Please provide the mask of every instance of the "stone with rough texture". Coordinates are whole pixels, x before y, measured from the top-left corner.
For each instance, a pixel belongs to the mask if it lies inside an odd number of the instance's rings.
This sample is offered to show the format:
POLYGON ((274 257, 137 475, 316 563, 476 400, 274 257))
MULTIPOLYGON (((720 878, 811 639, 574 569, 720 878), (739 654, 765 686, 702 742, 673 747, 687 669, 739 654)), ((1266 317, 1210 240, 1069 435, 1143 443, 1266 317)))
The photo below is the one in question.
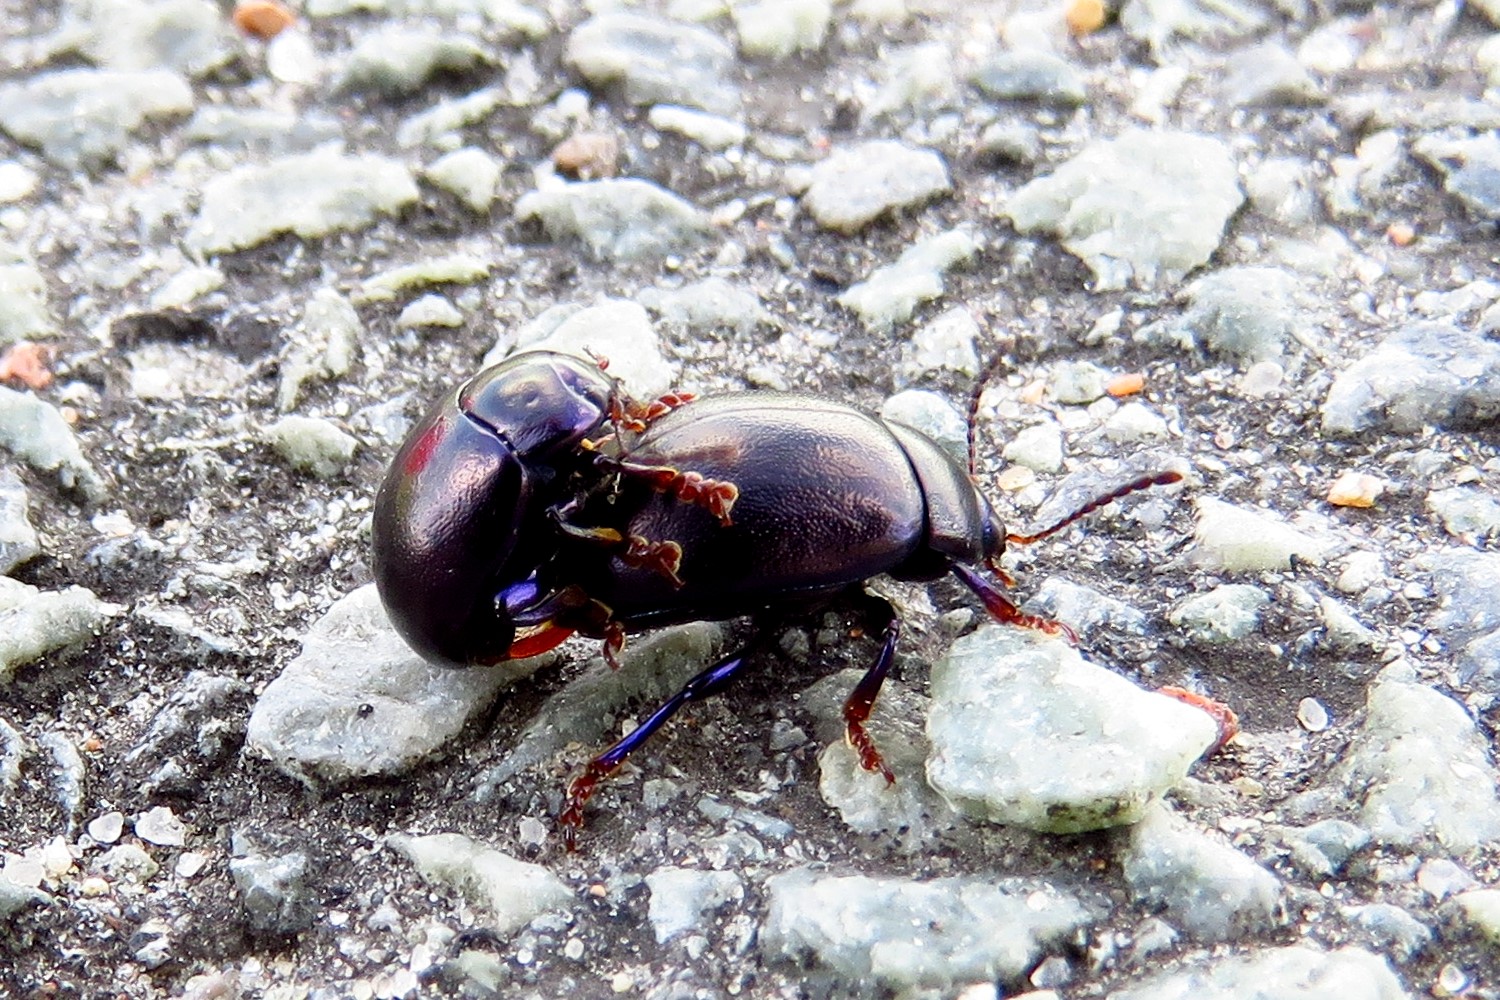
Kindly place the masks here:
POLYGON ((1190 968, 1156 976, 1144 983, 1108 994, 1108 1000, 1248 1000, 1323 1000, 1336 997, 1340 1000, 1409 1000, 1409 996, 1382 957, 1360 948, 1347 948, 1325 953, 1304 945, 1256 951, 1248 955, 1210 959, 1190 968))
POLYGON ((1199 497, 1196 502, 1198 520, 1192 557, 1207 569, 1228 572, 1258 572, 1289 569, 1294 557, 1313 563, 1321 562, 1331 547, 1329 542, 1300 530, 1271 512, 1246 508, 1209 497, 1199 497))
POLYGON ((401 95, 417 91, 433 76, 440 73, 462 73, 488 62, 487 50, 474 37, 429 27, 410 28, 395 24, 363 35, 348 57, 335 87, 346 90, 370 90, 387 95, 401 95))
POLYGON ((1182 601, 1168 613, 1168 620, 1183 630, 1189 640, 1200 643, 1221 644, 1236 642, 1249 636, 1259 626, 1260 612, 1272 600, 1271 595, 1257 586, 1229 584, 1217 587, 1207 593, 1195 595, 1182 601))
POLYGON ((1076 832, 1132 823, 1185 776, 1188 768, 1217 738, 1217 724, 1204 712, 1175 699, 1143 690, 1121 676, 1087 662, 1062 640, 1039 637, 1019 629, 991 625, 958 640, 932 670, 932 707, 926 728, 934 749, 927 766, 928 780, 961 812, 998 823, 1019 825, 1046 832, 1076 832))
POLYGON ((728 903, 743 900, 744 886, 738 875, 727 871, 703 871, 672 867, 662 867, 647 875, 645 880, 650 891, 648 916, 658 943, 664 943, 701 926, 704 915, 728 903))
POLYGON ((1386 336, 1376 347, 1337 375, 1322 406, 1324 432, 1336 435, 1353 435, 1376 429, 1411 435, 1429 426, 1463 429, 1492 424, 1500 414, 1500 344, 1478 332, 1465 330, 1450 323, 1421 321, 1404 326, 1386 336))
POLYGON ((334 605, 304 636, 302 651, 259 696, 248 723, 247 745, 290 775, 312 786, 341 784, 358 778, 399 773, 425 757, 448 749, 469 718, 486 707, 500 687, 552 661, 551 655, 510 662, 494 667, 460 669, 430 664, 414 654, 389 623, 373 584, 359 588, 334 605))
POLYGON ((815 52, 822 47, 832 19, 832 0, 740 0, 729 7, 735 25, 741 53, 750 58, 783 59, 794 54, 815 52))
POLYGON ((1132 283, 1144 287, 1173 282, 1208 260, 1218 247, 1229 219, 1243 201, 1235 163, 1226 144, 1216 138, 1199 134, 1132 130, 1113 138, 1095 140, 1050 175, 1033 181, 1014 193, 1002 209, 1020 232, 1046 231, 1053 233, 1094 272, 1097 290, 1120 289, 1132 283))
POLYGON ((51 652, 85 642, 92 638, 107 620, 122 610, 118 605, 102 602, 91 590, 76 586, 47 592, 8 577, 0 577, 0 683, 8 683, 18 667, 31 663, 51 652))
POLYGON ((1462 681, 1492 696, 1500 694, 1500 553, 1476 551, 1468 548, 1450 548, 1423 555, 1414 561, 1416 568, 1429 572, 1441 603, 1431 621, 1453 652, 1462 681))
POLYGON ((1164 908, 1166 921, 1200 941, 1213 942, 1232 940, 1267 929, 1275 924, 1282 890, 1279 879, 1238 850, 1183 821, 1164 806, 1153 809, 1134 828, 1121 866, 1125 881, 1140 902, 1150 908, 1164 908))
POLYGON ((1287 342, 1302 332, 1308 309, 1295 275, 1281 267, 1237 266, 1220 269, 1192 282, 1182 293, 1189 303, 1187 310, 1142 329, 1137 338, 1170 341, 1186 349, 1198 348, 1217 355, 1248 363, 1279 358, 1287 342))
POLYGON ((794 960, 810 956, 840 984, 887 990, 946 989, 960 983, 1013 979, 1027 972, 1047 948, 1065 940, 1088 919, 1080 902, 1053 889, 1016 882, 996 883, 978 879, 952 878, 924 882, 862 876, 836 877, 799 869, 767 880, 768 910, 760 935, 761 948, 770 956, 794 960))
POLYGON ((1491 130, 1476 136, 1460 136, 1430 135, 1419 138, 1412 147, 1414 153, 1444 174, 1444 189, 1464 205, 1477 220, 1493 220, 1500 216, 1500 139, 1491 130))
POLYGON ((885 331, 910 319, 919 304, 941 296, 945 288, 944 275, 949 271, 974 259, 981 246, 967 230, 955 229, 926 238, 906 249, 894 263, 877 268, 865 280, 850 287, 838 297, 838 303, 858 314, 868 330, 885 331))
POLYGON ((632 178, 615 178, 567 184, 528 192, 517 201, 515 210, 518 220, 538 220, 548 235, 555 240, 578 239, 596 260, 629 261, 687 250, 704 240, 710 225, 704 213, 691 203, 650 181, 632 178))
POLYGON ((39 538, 29 519, 29 497, 24 484, 14 470, 7 466, 0 465, 0 576, 7 575, 16 567, 36 556, 41 551, 39 538))
POLYGON ((1366 718, 1334 773, 1333 782, 1359 809, 1358 820, 1377 843, 1406 849, 1464 854, 1500 835, 1500 801, 1486 740, 1459 702, 1407 676, 1409 668, 1398 662, 1383 670, 1367 694, 1366 718))
POLYGON ((573 30, 567 41, 566 61, 597 87, 619 83, 627 100, 638 105, 670 104, 690 106, 718 114, 734 114, 739 108, 739 93, 730 77, 735 55, 729 44, 709 29, 632 11, 613 11, 592 18, 573 30))
POLYGON ((822 228, 845 234, 854 234, 887 212, 921 204, 952 189, 946 164, 940 154, 933 150, 913 147, 893 140, 875 140, 837 149, 812 168, 809 185, 801 202, 822 228))
POLYGON ((48 305, 46 280, 41 271, 29 261, 0 244, 0 346, 27 339, 53 336, 57 333, 56 324, 48 305))
POLYGON ((419 192, 409 168, 394 159, 372 154, 347 154, 328 148, 234 169, 205 183, 200 210, 186 237, 189 244, 203 253, 212 254, 250 248, 286 232, 309 240, 342 230, 362 229, 372 225, 380 214, 393 214, 418 200, 419 192))
POLYGON ((439 833, 423 836, 396 835, 389 838, 386 844, 412 862, 425 880, 456 889, 473 905, 488 912, 488 927, 498 936, 507 937, 546 912, 569 908, 574 896, 566 885, 546 867, 525 862, 459 834, 439 833))
POLYGON ((331 479, 343 471, 348 465, 358 444, 357 440, 330 420, 289 414, 265 428, 262 433, 262 439, 295 469, 308 473, 320 479, 331 479))
MULTIPOLYGON (((546 313, 516 335, 517 350, 542 350, 563 352, 589 361, 591 353, 608 359, 610 374, 621 381, 632 395, 640 399, 653 399, 669 391, 676 381, 678 370, 663 354, 660 339, 654 330, 645 309, 633 302, 608 299, 589 307, 560 310, 549 319, 546 313)), ((486 360, 487 365, 501 359, 492 353, 486 360)))
POLYGON ((17 141, 40 148, 48 158, 66 167, 96 168, 109 164, 143 125, 153 120, 186 114, 193 109, 194 95, 187 81, 177 74, 166 70, 132 71, 69 69, 37 75, 17 82, 0 85, 0 127, 17 141))

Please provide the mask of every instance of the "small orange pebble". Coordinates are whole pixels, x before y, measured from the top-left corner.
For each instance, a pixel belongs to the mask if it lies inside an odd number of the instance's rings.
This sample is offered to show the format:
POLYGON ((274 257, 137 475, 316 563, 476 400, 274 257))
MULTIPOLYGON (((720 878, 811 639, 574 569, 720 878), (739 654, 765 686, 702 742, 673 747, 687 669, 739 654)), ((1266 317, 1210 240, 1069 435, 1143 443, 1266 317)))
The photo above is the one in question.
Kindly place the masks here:
POLYGON ((565 140, 554 149, 552 156, 554 166, 558 173, 583 180, 613 177, 616 173, 620 146, 614 136, 604 133, 578 133, 565 140))
POLYGON ((1142 372, 1119 374, 1108 381, 1105 392, 1112 397, 1118 398, 1138 394, 1145 388, 1145 377, 1142 372))
POLYGON ((1390 242, 1399 247, 1406 247, 1415 241, 1417 233, 1415 227, 1409 223, 1397 222, 1388 226, 1386 235, 1390 242))
POLYGON ((1065 19, 1071 33, 1076 36, 1091 34, 1104 26, 1108 16, 1108 8, 1103 0, 1066 0, 1065 19))
POLYGON ((48 350, 44 346, 28 341, 19 341, 11 346, 0 358, 0 381, 18 381, 34 390, 45 389, 53 380, 52 374, 46 367, 48 350))
POLYGON ((1206 696, 1180 687, 1165 686, 1157 689, 1157 693, 1168 696, 1206 712, 1214 719, 1218 729, 1217 740, 1201 755, 1207 758, 1225 747, 1240 731, 1238 716, 1228 705, 1206 696))
POLYGON ((1327 497, 1328 502, 1337 506, 1368 508, 1373 506, 1375 501, 1383 491, 1385 484, 1383 480, 1372 475, 1350 471, 1342 474, 1330 488, 1327 497))
POLYGON ((1038 404, 1045 398, 1046 390, 1046 381, 1036 381, 1024 386, 1019 395, 1021 401, 1028 404, 1038 404))
POLYGON ((286 5, 275 0, 240 0, 236 3, 232 16, 233 23, 240 31, 264 41, 269 41, 296 21, 296 16, 286 5))
POLYGON ((87 752, 93 753, 98 752, 103 749, 105 745, 103 740, 96 735, 90 735, 82 745, 83 749, 87 752))

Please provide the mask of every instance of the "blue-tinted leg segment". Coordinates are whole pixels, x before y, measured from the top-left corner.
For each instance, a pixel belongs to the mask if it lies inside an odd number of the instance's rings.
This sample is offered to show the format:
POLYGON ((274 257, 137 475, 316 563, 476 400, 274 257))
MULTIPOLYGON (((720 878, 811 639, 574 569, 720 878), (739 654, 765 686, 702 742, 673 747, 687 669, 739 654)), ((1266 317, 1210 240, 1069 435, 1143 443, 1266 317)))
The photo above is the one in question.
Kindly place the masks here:
POLYGON ((614 745, 591 760, 583 772, 570 783, 566 800, 558 821, 562 829, 564 842, 570 851, 575 848, 577 832, 584 824, 583 808, 594 793, 599 783, 615 772, 633 752, 642 745, 685 704, 712 696, 722 691, 748 660, 745 649, 716 663, 689 681, 683 689, 662 705, 634 730, 614 745))

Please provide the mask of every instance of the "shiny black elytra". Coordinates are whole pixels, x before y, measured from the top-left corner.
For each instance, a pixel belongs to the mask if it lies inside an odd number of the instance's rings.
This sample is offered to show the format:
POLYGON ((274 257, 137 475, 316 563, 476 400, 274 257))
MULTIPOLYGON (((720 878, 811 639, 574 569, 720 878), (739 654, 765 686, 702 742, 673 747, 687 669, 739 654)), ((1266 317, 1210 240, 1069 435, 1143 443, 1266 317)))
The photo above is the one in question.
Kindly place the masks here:
MULTIPOLYGON (((603 639, 606 657, 613 665, 627 633, 676 623, 798 611, 853 589, 877 574, 924 581, 952 572, 978 596, 997 620, 1074 638, 1068 626, 1021 612, 975 569, 986 566, 1006 581, 997 564, 1007 542, 1035 541, 1128 492, 1181 479, 1175 472, 1137 479, 1034 535, 1009 534, 968 473, 923 433, 814 395, 736 392, 700 400, 678 393, 646 405, 630 399, 600 364, 548 352, 529 352, 485 370, 435 404, 403 443, 376 498, 373 519, 373 570, 381 597, 398 631, 424 658, 456 665, 491 663, 543 653, 574 633, 603 639)), ((628 736, 595 758, 571 784, 560 822, 570 846, 592 791, 684 703, 718 693, 748 661, 742 649, 699 674, 628 736)), ((892 777, 864 726, 894 655, 899 629, 893 608, 880 601, 888 620, 880 655, 845 703, 846 734, 865 768, 892 777)))

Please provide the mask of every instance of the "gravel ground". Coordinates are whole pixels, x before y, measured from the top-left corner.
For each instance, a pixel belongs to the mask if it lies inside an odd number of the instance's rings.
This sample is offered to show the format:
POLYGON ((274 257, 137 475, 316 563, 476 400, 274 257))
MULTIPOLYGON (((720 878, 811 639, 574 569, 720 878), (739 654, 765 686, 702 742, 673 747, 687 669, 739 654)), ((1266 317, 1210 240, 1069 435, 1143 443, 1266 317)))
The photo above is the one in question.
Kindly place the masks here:
POLYGON ((1493 280, 1500 195, 1500 5, 1072 0, 1066 4, 779 0, 531 7, 500 0, 312 0, 269 42, 235 30, 227 11, 203 0, 0 3, 0 573, 0 992, 20 997, 732 996, 1377 997, 1500 995, 1500 810, 1490 738, 1500 699, 1499 284, 1493 280), (496 670, 431 668, 405 649, 368 588, 371 501, 393 453, 430 398, 519 346, 600 351, 634 394, 786 389, 818 393, 922 428, 962 454, 970 394, 988 357, 1003 359, 974 411, 979 480, 1012 526, 1035 526, 1145 470, 1185 473, 1007 557, 1018 601, 1076 627, 1080 645, 990 624, 958 583, 871 582, 903 615, 903 643, 871 727, 898 780, 864 774, 840 740, 839 703, 876 652, 879 623, 853 598, 785 622, 728 694, 686 709, 591 801, 578 851, 563 851, 554 823, 569 775, 690 676, 751 635, 748 620, 632 636, 622 671, 606 670, 592 641, 496 670), (1208 715, 1154 692, 1166 685, 1214 698, 1238 711, 1243 732, 1216 754, 1208 715))

